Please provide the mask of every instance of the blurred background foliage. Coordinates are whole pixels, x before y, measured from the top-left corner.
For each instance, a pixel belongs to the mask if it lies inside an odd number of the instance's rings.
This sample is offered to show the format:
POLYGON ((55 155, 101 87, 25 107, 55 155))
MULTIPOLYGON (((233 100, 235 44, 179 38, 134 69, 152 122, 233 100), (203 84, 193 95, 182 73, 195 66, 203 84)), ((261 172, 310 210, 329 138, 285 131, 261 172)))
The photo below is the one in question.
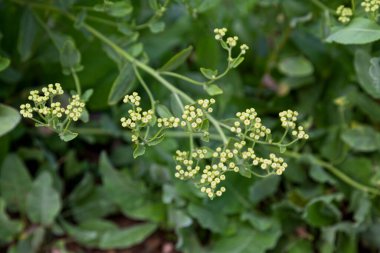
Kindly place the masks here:
MULTIPOLYGON (((341 4, 351 5, 351 1, 333 0, 176 0, 168 1, 165 12, 159 8, 165 1, 128 1, 52 0, 38 1, 0 0, 0 251, 12 253, 53 252, 89 252, 93 249, 134 249, 138 252, 161 252, 161 248, 174 244, 178 252, 252 253, 273 252, 379 252, 380 212, 379 208, 380 182, 380 128, 379 40, 380 27, 374 22, 362 24, 371 34, 358 34, 337 22, 334 11, 341 4), (127 112, 125 107, 108 98, 115 80, 126 78, 122 60, 82 26, 84 22, 91 25, 136 57, 157 69, 176 53, 192 45, 194 49, 186 61, 176 72, 199 79, 199 67, 223 69, 226 57, 211 33, 215 27, 225 27, 251 48, 242 64, 217 83, 224 93, 215 97, 218 108, 214 114, 219 118, 228 118, 238 111, 254 107, 269 126, 274 127, 277 113, 288 108, 299 111, 311 137, 307 143, 285 152, 289 166, 283 176, 262 179, 231 176, 227 183, 228 191, 220 198, 213 200, 205 199, 192 184, 174 179, 173 152, 184 143, 182 139, 168 138, 159 145, 148 149, 143 157, 133 159, 129 133, 121 129, 119 118, 127 112), (21 117, 13 110, 26 101, 29 90, 58 82, 68 91, 76 89, 68 68, 75 68, 84 90, 93 89, 94 93, 87 105, 91 121, 75 124, 80 137, 71 142, 62 142, 58 136, 43 128, 35 128, 28 119, 17 124, 21 117), (148 242, 153 238, 160 238, 157 246, 148 248, 148 242), (67 18, 65 12, 75 16, 74 21, 67 18), (65 43, 70 45, 68 50, 62 50, 65 43)), ((143 75, 156 99, 171 108, 171 93, 149 75, 143 75)), ((202 88, 168 78, 179 88, 196 98, 209 96, 202 88)), ((148 106, 147 96, 137 83, 122 87, 120 98, 127 92, 138 90, 148 106)), ((357 15, 366 18, 357 0, 357 15)))

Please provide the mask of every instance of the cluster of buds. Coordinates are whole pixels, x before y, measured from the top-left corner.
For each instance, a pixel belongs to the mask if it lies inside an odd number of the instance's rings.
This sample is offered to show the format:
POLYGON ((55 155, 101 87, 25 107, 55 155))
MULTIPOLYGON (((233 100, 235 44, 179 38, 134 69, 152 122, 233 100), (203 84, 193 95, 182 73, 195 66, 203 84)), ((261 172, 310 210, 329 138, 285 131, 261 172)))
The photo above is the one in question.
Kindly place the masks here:
POLYGON ((309 139, 309 135, 307 134, 306 133, 303 127, 302 126, 298 126, 298 128, 297 129, 292 131, 292 135, 296 137, 298 139, 305 139, 305 140, 309 139))
POLYGON ((176 128, 180 126, 184 127, 185 125, 186 127, 186 123, 185 121, 181 121, 179 118, 175 117, 171 117, 169 118, 158 118, 157 121, 157 125, 160 129, 161 127, 166 128, 176 128))
POLYGON ((293 129, 296 127, 296 123, 298 115, 298 113, 297 111, 287 110, 288 111, 283 111, 279 113, 280 120, 281 122, 281 126, 285 128, 293 129))
MULTIPOLYGON (((200 99, 193 105, 186 105, 184 108, 183 114, 182 115, 182 119, 187 122, 192 129, 197 130, 201 127, 203 123, 206 118, 206 113, 211 113, 213 110, 211 106, 215 103, 215 99, 200 99)), ((183 124, 181 121, 181 125, 183 124)))
POLYGON ((154 114, 153 110, 143 111, 141 107, 139 107, 141 99, 141 98, 136 91, 131 95, 126 95, 123 100, 124 103, 130 103, 133 107, 133 109, 129 109, 128 112, 129 116, 128 118, 124 117, 121 118, 121 123, 122 127, 131 128, 129 129, 135 130, 145 126, 153 119, 154 114))
MULTIPOLYGON (((70 103, 66 108, 65 113, 71 120, 76 121, 79 119, 83 112, 85 105, 85 103, 81 101, 79 95, 73 95, 70 101, 70 103)), ((61 107, 61 111, 59 107, 61 105, 58 103, 56 103, 55 111, 57 116, 59 117, 60 116, 60 112, 64 112, 63 111, 61 107)))
POLYGON ((340 16, 339 17, 338 19, 341 23, 345 24, 349 22, 353 13, 351 8, 346 7, 343 5, 342 5, 338 7, 336 11, 336 14, 340 16))
POLYGON ((237 45, 238 37, 236 36, 232 36, 234 37, 228 37, 226 41, 226 42, 231 48, 236 46, 237 45))
POLYGON ((227 29, 225 28, 215 28, 214 31, 215 35, 215 39, 217 40, 221 40, 225 35, 227 31, 227 29))
POLYGON ((34 118, 34 112, 39 115, 42 119, 48 125, 48 123, 55 119, 59 119, 66 115, 69 120, 77 121, 81 116, 84 110, 85 104, 80 98, 79 95, 73 95, 69 101, 71 102, 65 107, 67 108, 62 107, 61 102, 54 102, 54 98, 59 95, 63 95, 64 92, 59 83, 54 84, 56 85, 50 84, 46 87, 42 88, 42 91, 34 90, 30 91, 28 98, 30 100, 34 103, 34 107, 30 103, 22 104, 20 107, 20 112, 24 118, 34 118))
MULTIPOLYGON (((65 94, 59 82, 54 84, 50 84, 40 90, 34 90, 30 91, 28 98, 32 103, 28 103, 20 105, 20 112, 23 117, 29 118, 38 123, 36 126, 43 126, 51 128, 61 135, 62 134, 67 133, 69 126, 72 121, 78 121, 82 115, 85 109, 85 103, 81 99, 79 95, 72 95, 67 106, 63 107, 63 103, 56 101, 56 97, 65 94)), ((68 131, 72 134, 75 133, 68 131)))
POLYGON ((245 135, 249 136, 252 139, 256 140, 256 141, 270 134, 271 130, 262 124, 261 120, 262 119, 257 116, 257 113, 254 108, 249 108, 251 109, 247 109, 243 112, 237 112, 235 116, 239 119, 233 123, 235 124, 230 128, 231 132, 235 132, 238 136, 245 135))
POLYGON ((189 152, 177 150, 176 153, 175 159, 177 163, 175 177, 180 178, 178 179, 184 180, 189 179, 194 177, 200 169, 199 165, 193 166, 194 162, 189 156, 189 152))
POLYGON ((249 48, 246 44, 243 44, 240 46, 241 54, 245 54, 246 52, 249 48))
POLYGON ((365 12, 374 12, 378 11, 378 10, 380 6, 380 0, 364 0, 361 4, 362 7, 364 7, 365 12))

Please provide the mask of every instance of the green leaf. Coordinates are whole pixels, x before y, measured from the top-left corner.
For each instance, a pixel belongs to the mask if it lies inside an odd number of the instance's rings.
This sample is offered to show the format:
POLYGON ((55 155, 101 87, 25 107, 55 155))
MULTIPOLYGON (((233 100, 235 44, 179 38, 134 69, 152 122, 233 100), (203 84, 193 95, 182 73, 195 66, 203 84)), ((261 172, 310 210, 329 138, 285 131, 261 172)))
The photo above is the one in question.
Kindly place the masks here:
POLYGON ((116 17, 123 17, 127 16, 132 13, 133 9, 133 6, 129 0, 123 0, 125 1, 121 1, 113 2, 107 1, 107 3, 109 3, 106 10, 109 15, 116 17))
POLYGON ((330 195, 315 198, 309 202, 305 208, 304 214, 303 216, 306 221, 311 225, 317 227, 321 227, 331 225, 337 222, 341 219, 341 214, 338 208, 334 205, 333 201, 340 201, 344 195, 338 194, 330 195))
POLYGON ((278 68, 284 74, 290 77, 304 77, 313 74, 314 70, 313 66, 309 60, 302 56, 298 56, 296 57, 291 57, 285 58, 280 60, 278 68))
POLYGON ((149 24, 149 28, 152 33, 158 33, 162 32, 165 28, 165 23, 162 21, 157 21, 159 22, 154 22, 149 24))
POLYGON ((338 28, 325 40, 328 42, 334 42, 342 44, 365 44, 370 43, 376 41, 380 39, 380 26, 375 22, 369 19, 365 18, 358 17, 353 20, 349 25, 338 28))
POLYGON ((201 73, 207 78, 210 79, 214 79, 218 73, 218 71, 217 70, 213 70, 204 68, 200 68, 201 73))
POLYGON ((219 233, 221 233, 226 229, 228 222, 227 218, 221 213, 216 211, 210 210, 198 205, 192 204, 190 204, 188 208, 189 214, 195 218, 203 228, 205 228, 209 229, 214 232, 219 233))
POLYGON ((27 214, 31 221, 46 226, 48 226, 52 224, 59 213, 61 206, 61 202, 59 194, 53 187, 53 180, 51 176, 48 172, 43 172, 33 183, 32 189, 28 195, 26 200, 27 214))
POLYGON ((21 232, 23 228, 23 226, 22 222, 14 220, 9 219, 9 218, 5 210, 6 209, 4 200, 0 198, 0 245, 11 242, 17 234, 21 232))
POLYGON ((378 135, 373 128, 365 126, 361 126, 363 127, 358 127, 351 129, 347 129, 342 133, 341 137, 344 142, 350 146, 353 150, 358 151, 367 152, 371 152, 376 150, 380 148, 379 143, 378 135))
POLYGON ((0 72, 4 70, 9 67, 10 63, 10 60, 7 58, 0 56, 0 72))
POLYGON ((68 142, 74 139, 78 136, 78 133, 71 132, 70 130, 66 130, 66 131, 59 133, 59 136, 62 141, 68 142))
POLYGON ((193 47, 191 46, 189 46, 176 54, 159 69, 161 71, 172 71, 176 69, 183 64, 190 55, 192 53, 193 47))
POLYGON ((243 62, 245 58, 243 57, 239 57, 237 58, 233 61, 231 65, 232 65, 232 68, 236 68, 243 62))
POLYGON ((251 202, 255 203, 255 204, 272 195, 277 191, 280 181, 280 177, 274 175, 266 178, 260 179, 258 180, 251 186, 250 191, 250 198, 251 202))
POLYGON ((124 229, 109 231, 103 234, 104 235, 100 238, 99 247, 101 249, 116 249, 127 248, 142 242, 149 236, 157 229, 157 224, 146 223, 148 224, 137 225, 124 229))
POLYGON ((18 53, 19 51, 21 57, 21 61, 25 61, 27 60, 31 57, 32 53, 33 45, 36 37, 37 29, 37 25, 34 17, 32 12, 29 8, 25 8, 21 18, 18 41, 17 45, 18 53))
POLYGON ((25 200, 28 193, 32 185, 32 181, 28 171, 21 159, 17 155, 13 154, 8 154, 3 163, 1 168, 0 179, 0 189, 1 195, 11 209, 17 208, 20 212, 25 210, 25 200))
POLYGON ((20 121, 21 118, 19 112, 13 108, 5 105, 4 104, 0 104, 0 136, 4 135, 10 131, 15 128, 20 121))
POLYGON ((145 154, 146 148, 144 145, 136 144, 134 148, 133 157, 136 158, 145 154))
POLYGON ((169 109, 164 105, 162 104, 158 104, 156 107, 157 114, 162 118, 169 118, 173 116, 169 109))
POLYGON ((140 182, 134 180, 126 173, 122 173, 116 170, 112 165, 107 157, 106 153, 102 153, 100 157, 100 162, 99 167, 102 178, 103 183, 106 193, 113 202, 124 210, 129 210, 134 209, 140 206, 144 203, 145 199, 145 195, 146 189, 144 185, 140 182))
POLYGON ((281 234, 281 231, 278 224, 269 230, 265 231, 258 231, 250 228, 246 226, 240 226, 236 235, 228 237, 222 237, 214 244, 212 248, 211 253, 256 253, 264 253, 273 248, 276 244, 281 234))
POLYGON ((171 207, 170 209, 169 207, 169 212, 168 216, 169 224, 177 229, 187 227, 189 227, 193 222, 191 218, 186 212, 182 210, 177 208, 171 207))
POLYGON ((113 83, 108 97, 108 104, 110 105, 114 105, 117 103, 129 92, 131 87, 133 87, 133 83, 136 81, 133 66, 131 63, 128 62, 124 64, 124 65, 120 70, 119 74, 113 83))
POLYGON ((75 72, 82 70, 81 61, 81 55, 80 51, 76 48, 75 42, 70 38, 69 38, 64 41, 62 48, 60 50, 60 59, 64 75, 70 75, 72 71, 77 71, 75 72))
POLYGON ((379 66, 377 58, 372 58, 365 50, 359 49, 355 53, 354 65, 358 81, 361 87, 371 96, 375 98, 380 98, 380 81, 379 77, 374 74, 379 73, 379 66))
POLYGON ((82 101, 87 102, 88 102, 92 95, 93 95, 94 91, 93 89, 89 89, 87 90, 82 94, 81 99, 82 101))
POLYGON ((223 90, 218 86, 215 84, 210 84, 212 85, 208 85, 206 88, 207 93, 211 96, 215 96, 218 95, 223 94, 223 90))

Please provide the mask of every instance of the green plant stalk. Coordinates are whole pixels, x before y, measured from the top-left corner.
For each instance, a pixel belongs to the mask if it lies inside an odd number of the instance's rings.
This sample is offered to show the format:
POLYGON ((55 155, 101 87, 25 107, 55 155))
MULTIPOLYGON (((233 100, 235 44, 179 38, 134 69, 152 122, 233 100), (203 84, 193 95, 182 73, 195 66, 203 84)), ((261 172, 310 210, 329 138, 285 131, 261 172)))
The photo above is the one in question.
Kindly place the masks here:
POLYGON ((133 66, 134 71, 138 80, 145 90, 149 98, 151 105, 153 111, 155 111, 155 100, 153 95, 151 91, 148 86, 144 80, 141 76, 138 70, 134 64, 132 64, 133 66))
POLYGON ((75 70, 72 67, 71 69, 71 73, 73 77, 77 93, 79 96, 80 98, 82 94, 81 91, 81 86, 80 81, 77 75, 75 70))

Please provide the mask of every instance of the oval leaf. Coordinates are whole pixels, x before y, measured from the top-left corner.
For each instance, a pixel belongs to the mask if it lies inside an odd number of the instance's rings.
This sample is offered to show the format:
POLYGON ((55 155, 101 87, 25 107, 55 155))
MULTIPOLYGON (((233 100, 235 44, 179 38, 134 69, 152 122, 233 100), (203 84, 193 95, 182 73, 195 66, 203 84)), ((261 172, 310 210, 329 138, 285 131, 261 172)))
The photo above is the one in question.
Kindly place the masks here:
POLYGON ((47 226, 53 223, 61 208, 61 202, 60 197, 57 191, 52 187, 53 180, 51 176, 48 172, 43 172, 33 183, 32 188, 26 199, 27 213, 28 216, 33 222, 47 226))
POLYGON ((11 107, 1 104, 0 105, 0 136, 4 135, 16 127, 16 126, 19 122, 21 118, 21 117, 18 111, 11 107))
POLYGON ((365 44, 376 41, 380 39, 380 26, 376 23, 369 19, 363 18, 355 18, 349 25, 341 28, 336 29, 335 32, 330 35, 326 40, 328 42, 334 42, 342 44, 365 44))
POLYGON ((160 71, 170 71, 174 70, 184 63, 186 60, 190 55, 194 47, 190 46, 189 47, 181 51, 175 55, 167 62, 160 68, 160 71))
POLYGON ((114 249, 127 248, 133 245, 140 243, 156 230, 157 226, 156 224, 152 224, 148 223, 149 224, 138 225, 125 229, 116 230, 107 232, 103 234, 103 235, 100 239, 99 247, 102 249, 114 249))
POLYGON ((284 74, 291 77, 304 77, 312 74, 314 70, 313 66, 310 61, 306 59, 307 58, 300 56, 296 56, 298 57, 292 57, 286 58, 281 60, 279 64, 279 70, 284 74))
POLYGON ((130 90, 131 86, 132 88, 135 81, 135 75, 132 64, 127 62, 124 65, 121 69, 119 74, 113 84, 110 93, 109 92, 108 103, 110 105, 114 105, 120 101, 130 90))

